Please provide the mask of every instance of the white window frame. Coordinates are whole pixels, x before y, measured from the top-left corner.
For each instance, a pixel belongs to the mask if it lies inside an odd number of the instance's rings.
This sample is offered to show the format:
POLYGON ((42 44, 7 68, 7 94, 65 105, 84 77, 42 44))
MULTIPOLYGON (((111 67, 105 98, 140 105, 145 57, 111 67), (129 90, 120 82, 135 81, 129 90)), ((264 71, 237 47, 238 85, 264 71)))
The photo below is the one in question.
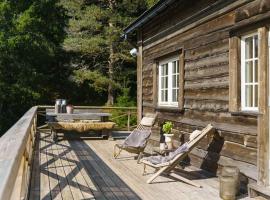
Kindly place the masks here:
MULTIPOLYGON (((258 36, 258 31, 242 36, 241 39, 241 110, 244 111, 252 111, 257 112, 258 110, 258 106, 256 107, 250 107, 246 106, 246 83, 245 76, 246 78, 245 64, 247 60, 246 58, 245 57, 245 39, 256 35, 258 36)), ((254 58, 248 60, 253 61, 253 81, 255 77, 254 68, 254 63, 256 59, 258 63, 258 74, 259 72, 259 36, 258 38, 258 57, 254 59, 254 58)), ((258 90, 259 90, 259 79, 257 83, 252 83, 248 85, 258 85, 258 90)), ((253 53, 255 52, 255 48, 254 41, 253 39, 253 53)), ((253 90, 253 103, 255 100, 255 95, 253 90)), ((258 98, 258 102, 259 102, 259 100, 258 98)), ((258 92, 259 95, 259 91, 258 92)))
MULTIPOLYGON (((173 85, 172 81, 173 77, 173 71, 172 67, 173 65, 172 63, 176 61, 178 61, 178 83, 179 81, 179 66, 180 64, 179 57, 173 57, 168 59, 160 61, 158 67, 158 104, 159 106, 170 107, 178 107, 179 103, 179 98, 177 102, 173 102, 172 100, 173 96, 172 98, 173 89, 172 85, 173 85), (166 102, 162 102, 161 93, 161 68, 163 64, 168 64, 168 101, 166 102)), ((179 95, 179 84, 178 86, 178 97, 179 95)), ((175 76, 175 73, 174 74, 175 76)))

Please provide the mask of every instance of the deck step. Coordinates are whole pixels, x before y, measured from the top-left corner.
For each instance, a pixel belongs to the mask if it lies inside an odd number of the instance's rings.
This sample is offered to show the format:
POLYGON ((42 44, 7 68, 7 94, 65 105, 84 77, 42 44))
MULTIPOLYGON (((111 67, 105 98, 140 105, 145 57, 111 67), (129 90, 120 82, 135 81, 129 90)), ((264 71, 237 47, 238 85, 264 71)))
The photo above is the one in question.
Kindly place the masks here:
POLYGON ((265 187, 257 184, 258 183, 252 183, 254 184, 249 184, 248 187, 249 197, 258 199, 262 199, 262 200, 266 199, 270 199, 270 189, 269 187, 265 187))

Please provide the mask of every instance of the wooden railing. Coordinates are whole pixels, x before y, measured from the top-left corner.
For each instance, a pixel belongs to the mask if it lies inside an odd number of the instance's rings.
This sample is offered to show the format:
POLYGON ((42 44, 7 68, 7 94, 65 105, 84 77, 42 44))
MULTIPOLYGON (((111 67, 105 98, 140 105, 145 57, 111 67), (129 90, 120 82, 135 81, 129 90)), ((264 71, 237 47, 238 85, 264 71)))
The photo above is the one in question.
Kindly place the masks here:
MULTIPOLYGON (((110 120, 116 123, 116 125, 115 129, 118 130, 125 130, 129 131, 137 125, 137 119, 136 121, 137 115, 137 108, 135 107, 117 107, 99 106, 74 106, 75 111, 78 110, 82 112, 105 112, 113 114, 110 118, 110 120)), ((54 106, 48 106, 40 105, 38 111, 38 115, 45 116, 46 114, 46 109, 54 109, 54 106)))
MULTIPOLYGON (((19 200, 28 198, 28 194, 30 182, 31 174, 32 160, 36 136, 37 122, 38 116, 45 116, 46 112, 46 109, 53 109, 53 106, 35 106, 30 109, 7 131, 0 139, 0 200, 19 200)), ((131 121, 132 117, 136 116, 136 108, 124 107, 105 107, 83 106, 76 106, 75 109, 94 112, 97 111, 108 112, 114 114, 111 118, 112 121, 116 121, 122 117, 126 117, 127 119, 125 127, 117 127, 120 128, 125 128, 129 131, 132 126, 131 121)))
POLYGON ((9 130, 0 138, 0 200, 6 200, 27 199, 28 192, 30 180, 31 170, 31 166, 35 137, 37 121, 37 113, 38 107, 36 106, 27 111, 9 130))

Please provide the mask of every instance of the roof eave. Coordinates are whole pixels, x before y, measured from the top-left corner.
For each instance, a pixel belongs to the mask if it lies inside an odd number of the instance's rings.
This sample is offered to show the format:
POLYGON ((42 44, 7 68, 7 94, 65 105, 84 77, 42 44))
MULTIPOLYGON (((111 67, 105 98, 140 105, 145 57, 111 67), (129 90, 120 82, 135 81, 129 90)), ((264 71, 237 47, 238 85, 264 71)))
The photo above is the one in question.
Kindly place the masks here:
POLYGON ((161 0, 152 7, 146 11, 133 22, 128 26, 124 29, 124 34, 126 35, 133 32, 149 21, 156 16, 161 12, 166 9, 169 5, 176 1, 177 0, 161 0))

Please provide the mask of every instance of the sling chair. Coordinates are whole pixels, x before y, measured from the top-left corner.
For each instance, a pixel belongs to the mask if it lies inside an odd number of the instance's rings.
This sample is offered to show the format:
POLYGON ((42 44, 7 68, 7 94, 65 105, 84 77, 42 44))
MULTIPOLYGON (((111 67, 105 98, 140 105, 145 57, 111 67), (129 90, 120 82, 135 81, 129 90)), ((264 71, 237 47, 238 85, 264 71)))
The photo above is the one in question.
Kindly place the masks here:
MULTIPOLYGON (((143 174, 145 174, 146 165, 154 168, 157 170, 154 175, 147 180, 147 183, 151 183, 155 179, 163 173, 168 174, 170 174, 173 169, 178 165, 180 161, 184 159, 193 148, 208 134, 214 130, 214 127, 210 124, 208 124, 203 130, 199 131, 197 130, 193 132, 190 136, 190 137, 189 141, 182 145, 177 149, 173 152, 172 152, 167 156, 152 156, 144 158, 140 161, 144 164, 144 169, 143 174)), ((197 187, 202 187, 192 181, 181 176, 179 179, 184 182, 197 187)))
POLYGON ((142 158, 144 150, 150 137, 151 133, 151 129, 155 121, 156 116, 149 116, 149 114, 148 114, 144 117, 143 117, 140 123, 131 133, 124 141, 122 144, 116 144, 114 147, 114 158, 116 159, 120 154, 122 150, 124 150, 130 153, 133 153, 138 154, 137 159, 137 163, 139 163, 141 158, 142 158))

